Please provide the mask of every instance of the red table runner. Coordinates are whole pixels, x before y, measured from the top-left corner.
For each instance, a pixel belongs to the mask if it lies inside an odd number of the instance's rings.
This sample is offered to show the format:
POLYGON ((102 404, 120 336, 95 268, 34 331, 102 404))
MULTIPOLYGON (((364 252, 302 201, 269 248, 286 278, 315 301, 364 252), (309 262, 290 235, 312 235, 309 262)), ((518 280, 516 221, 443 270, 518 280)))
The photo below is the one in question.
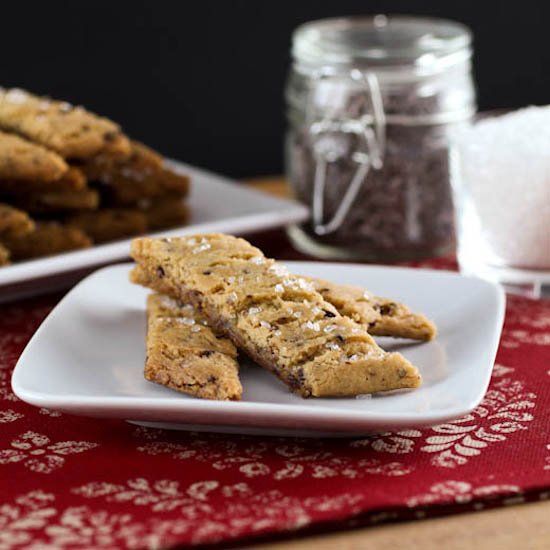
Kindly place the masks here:
MULTIPOLYGON (((136 548, 233 541, 248 537, 414 518, 548 498, 550 494, 550 302, 509 296, 504 330, 490 388, 482 404, 472 413, 456 421, 422 430, 412 429, 365 438, 341 440, 252 437, 164 431, 133 426, 122 421, 80 418, 26 405, 13 395, 10 384, 11 372, 25 344, 59 298, 49 296, 3 306, 0 327, 0 548, 136 548)), ((431 266, 444 267, 450 265, 440 260, 431 266)))

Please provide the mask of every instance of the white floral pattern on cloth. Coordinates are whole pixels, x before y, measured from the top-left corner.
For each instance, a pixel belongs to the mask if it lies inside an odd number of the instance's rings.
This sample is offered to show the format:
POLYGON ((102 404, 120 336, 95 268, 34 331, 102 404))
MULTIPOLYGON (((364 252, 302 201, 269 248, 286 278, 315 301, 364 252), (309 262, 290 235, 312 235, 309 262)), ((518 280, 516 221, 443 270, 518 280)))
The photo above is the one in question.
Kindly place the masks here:
POLYGON ((411 508, 437 503, 448 502, 461 503, 468 503, 477 498, 487 499, 496 496, 520 494, 520 487, 513 485, 486 485, 474 487, 471 483, 463 481, 449 480, 442 482, 433 484, 426 493, 413 496, 407 500, 407 506, 411 508))
POLYGON ((64 465, 66 455, 81 453, 98 446, 99 444, 85 441, 64 441, 52 444, 48 436, 31 431, 27 431, 11 441, 10 449, 0 450, 0 465, 22 462, 26 468, 34 472, 48 474, 60 468, 64 465))
POLYGON ((15 410, 11 409, 6 409, 4 410, 0 410, 0 424, 5 423, 13 422, 19 419, 24 417, 24 414, 16 412, 15 410))
POLYGON ((156 548, 176 541, 178 536, 191 533, 191 543, 212 542, 222 538, 236 538, 243 532, 261 533, 277 525, 283 525, 285 529, 296 529, 309 524, 313 513, 325 515, 355 506, 363 499, 359 496, 343 495, 335 497, 310 497, 303 499, 287 496, 276 490, 254 492, 244 483, 223 485, 213 481, 197 482, 182 489, 176 480, 151 481, 142 478, 129 480, 123 485, 104 482, 92 482, 72 491, 82 501, 99 500, 104 507, 92 507, 84 502, 64 508, 57 505, 55 494, 34 490, 0 507, 0 548, 110 548, 117 546, 132 548, 156 548), (108 505, 113 503, 125 503, 125 513, 110 513, 108 505), (144 509, 147 513, 147 520, 136 520, 135 509, 144 509), (167 519, 166 512, 177 513, 167 519))
POLYGON ((488 391, 481 405, 476 408, 473 412, 458 420, 433 427, 430 431, 436 433, 427 437, 421 451, 428 453, 433 453, 432 464, 436 466, 451 468, 465 464, 474 457, 481 455, 482 451, 494 443, 506 441, 510 434, 528 429, 529 423, 534 419, 533 412, 535 407, 536 393, 526 391, 522 383, 508 378, 504 378, 493 384, 488 391))
POLYGON ((251 478, 268 476, 275 480, 292 479, 300 477, 318 479, 342 477, 349 479, 361 478, 366 475, 376 475, 394 477, 406 475, 414 470, 414 465, 406 465, 398 461, 382 461, 376 458, 358 459, 342 456, 326 449, 322 442, 307 441, 302 446, 300 440, 292 440, 292 444, 282 444, 276 439, 247 446, 238 445, 239 437, 235 436, 233 440, 223 440, 216 445, 220 440, 203 435, 191 438, 185 443, 174 443, 166 441, 149 441, 137 447, 138 451, 154 456, 165 454, 176 460, 189 460, 207 463, 215 470, 235 469, 246 478, 251 478), (274 455, 278 457, 277 468, 266 464, 264 459, 274 455))
POLYGON ((537 301, 531 300, 522 300, 516 297, 508 297, 508 302, 515 307, 508 307, 506 321, 502 334, 500 345, 504 349, 516 349, 523 345, 528 345, 538 347, 550 346, 550 313, 549 308, 545 305, 544 300, 537 301))
POLYGON ((62 412, 51 409, 45 408, 40 408, 38 412, 39 412, 39 414, 56 418, 62 416, 62 412))
POLYGON ((0 369, 0 401, 18 401, 20 400, 16 397, 11 388, 11 375, 9 371, 0 369))
POLYGON ((352 447, 369 447, 378 452, 394 454, 406 454, 410 453, 414 450, 416 439, 422 437, 422 432, 418 430, 404 430, 396 432, 386 432, 377 436, 353 441, 350 445, 352 447))
POLYGON ((520 344, 528 344, 540 346, 550 346, 550 333, 534 333, 527 330, 519 329, 515 329, 513 330, 505 330, 502 337, 501 346, 509 348, 516 348, 520 346, 520 344))
POLYGON ((367 447, 379 452, 394 454, 408 454, 416 450, 417 444, 421 452, 433 454, 431 462, 435 467, 452 468, 467 464, 469 460, 479 455, 492 444, 506 441, 510 434, 527 429, 529 424, 534 418, 533 411, 536 401, 536 394, 525 390, 523 383, 502 377, 512 373, 515 369, 496 363, 493 373, 493 379, 497 379, 485 396, 482 403, 470 414, 457 420, 436 426, 423 431, 415 430, 405 430, 397 432, 387 432, 376 437, 353 441, 349 446, 356 447, 367 447))

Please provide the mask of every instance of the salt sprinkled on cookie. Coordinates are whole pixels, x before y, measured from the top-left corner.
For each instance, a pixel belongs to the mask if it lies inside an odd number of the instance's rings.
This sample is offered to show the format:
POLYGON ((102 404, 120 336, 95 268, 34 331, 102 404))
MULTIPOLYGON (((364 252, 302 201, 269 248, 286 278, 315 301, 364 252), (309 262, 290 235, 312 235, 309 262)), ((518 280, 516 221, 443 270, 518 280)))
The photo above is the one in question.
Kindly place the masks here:
POLYGON ((202 244, 193 250, 193 254, 197 254, 201 252, 203 252, 210 249, 211 247, 212 246, 208 243, 204 243, 202 244))
POLYGON ((183 317, 180 317, 176 318, 176 320, 181 323, 186 325, 191 326, 195 325, 195 321, 193 318, 183 317))
POLYGON ((160 301, 163 306, 172 309, 178 309, 182 307, 182 303, 170 297, 165 295, 161 295, 160 297, 160 301))
POLYGON ((303 328, 307 328, 315 331, 318 332, 322 329, 320 329, 320 324, 317 322, 307 321, 307 322, 303 324, 303 328))
POLYGON ((289 272, 287 267, 278 263, 275 263, 269 267, 269 271, 273 272, 276 275, 282 277, 286 276, 290 273, 289 272))
POLYGON ((15 88, 8 91, 5 95, 5 100, 10 103, 15 104, 23 104, 27 102, 29 97, 27 93, 23 90, 15 88))

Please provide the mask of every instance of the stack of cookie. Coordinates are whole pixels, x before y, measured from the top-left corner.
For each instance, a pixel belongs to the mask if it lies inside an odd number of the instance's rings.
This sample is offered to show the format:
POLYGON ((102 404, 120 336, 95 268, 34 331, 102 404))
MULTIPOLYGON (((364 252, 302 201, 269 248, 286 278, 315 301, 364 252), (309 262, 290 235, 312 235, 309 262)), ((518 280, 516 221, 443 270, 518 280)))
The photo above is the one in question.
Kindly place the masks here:
POLYGON ((168 168, 162 156, 144 145, 128 138, 116 123, 68 103, 38 97, 18 89, 0 89, 0 266, 7 263, 86 247, 99 243, 184 224, 188 215, 183 199, 189 191, 189 178, 168 168))
POLYGON ((132 282, 153 289, 147 303, 148 326, 145 377, 149 380, 197 397, 222 400, 239 400, 242 393, 237 360, 237 350, 243 351, 257 363, 275 374, 293 391, 304 397, 350 396, 417 387, 422 382, 417 369, 399 353, 388 353, 380 348, 370 335, 393 336, 423 341, 432 339, 436 332, 435 326, 423 315, 411 312, 406 306, 395 301, 374 296, 362 289, 294 275, 244 240, 227 235, 212 234, 170 239, 136 239, 130 253, 137 263, 130 277, 132 282))

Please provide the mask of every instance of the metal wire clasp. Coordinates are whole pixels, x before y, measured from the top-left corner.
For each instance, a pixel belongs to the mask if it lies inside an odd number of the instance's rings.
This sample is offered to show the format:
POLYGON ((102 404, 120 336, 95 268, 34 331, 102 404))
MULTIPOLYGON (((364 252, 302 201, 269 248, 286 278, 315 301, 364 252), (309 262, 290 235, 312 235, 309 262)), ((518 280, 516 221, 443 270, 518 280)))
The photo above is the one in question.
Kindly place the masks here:
POLYGON ((320 118, 316 118, 313 97, 316 81, 333 76, 332 74, 319 72, 312 77, 313 81, 308 99, 306 116, 315 159, 315 168, 312 203, 313 230, 319 235, 325 235, 336 231, 343 223, 370 169, 378 170, 382 168, 385 144, 385 115, 378 80, 375 74, 354 69, 348 74, 352 80, 361 84, 371 108, 371 113, 367 112, 357 119, 345 118, 327 112, 320 118), (357 164, 357 168, 332 218, 328 222, 324 222, 324 199, 328 165, 343 158, 348 153, 338 148, 332 136, 339 132, 359 135, 364 148, 359 148, 351 154, 351 159, 357 164))

